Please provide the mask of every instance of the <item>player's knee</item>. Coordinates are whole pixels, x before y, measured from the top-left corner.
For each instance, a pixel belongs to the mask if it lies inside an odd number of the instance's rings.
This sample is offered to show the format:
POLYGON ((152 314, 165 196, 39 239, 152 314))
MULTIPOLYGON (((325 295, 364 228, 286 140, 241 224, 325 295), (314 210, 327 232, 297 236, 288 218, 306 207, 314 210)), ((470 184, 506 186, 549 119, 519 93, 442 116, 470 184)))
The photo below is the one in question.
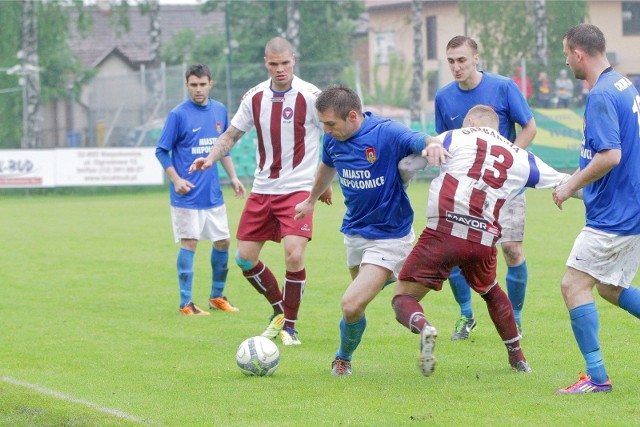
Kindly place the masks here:
POLYGON ((235 260, 236 264, 240 267, 242 271, 247 271, 251 269, 252 265, 251 261, 250 260, 246 260, 241 257, 239 252, 237 249, 235 255, 235 260))
POLYGON ((343 299, 341 303, 341 307, 343 316, 348 322, 352 322, 357 320, 363 316, 365 308, 357 301, 353 299, 343 299))
POLYGON ((522 244, 519 242, 509 242, 509 244, 503 244, 502 247, 503 253, 506 263, 510 266, 516 266, 521 264, 524 260, 524 253, 522 244))

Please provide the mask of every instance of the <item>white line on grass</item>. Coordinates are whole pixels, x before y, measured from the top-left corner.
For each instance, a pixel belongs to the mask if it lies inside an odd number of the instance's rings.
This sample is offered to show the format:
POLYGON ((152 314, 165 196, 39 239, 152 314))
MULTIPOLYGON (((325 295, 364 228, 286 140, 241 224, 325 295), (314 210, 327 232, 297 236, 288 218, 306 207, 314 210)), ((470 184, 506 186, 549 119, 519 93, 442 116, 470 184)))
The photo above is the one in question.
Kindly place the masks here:
POLYGON ((72 397, 41 386, 28 383, 14 379, 10 377, 5 376, 0 379, 5 382, 22 387, 69 402, 80 404, 104 413, 133 422, 147 424, 147 421, 121 411, 101 406, 95 403, 72 397))

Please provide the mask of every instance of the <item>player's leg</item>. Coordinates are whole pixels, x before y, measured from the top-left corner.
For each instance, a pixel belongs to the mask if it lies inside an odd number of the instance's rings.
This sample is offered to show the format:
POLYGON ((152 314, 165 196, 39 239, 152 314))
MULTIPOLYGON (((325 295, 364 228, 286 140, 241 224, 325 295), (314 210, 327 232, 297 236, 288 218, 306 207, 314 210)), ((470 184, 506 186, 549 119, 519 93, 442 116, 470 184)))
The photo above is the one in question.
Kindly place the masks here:
POLYGON ((219 310, 230 312, 240 311, 228 301, 224 293, 228 271, 228 266, 230 238, 225 204, 217 207, 205 210, 205 223, 201 235, 202 240, 206 239, 213 242, 210 255, 210 263, 212 270, 212 275, 211 290, 209 300, 209 308, 219 310))
POLYGON ((269 325, 261 335, 270 338, 275 338, 282 328, 284 320, 282 301, 282 295, 277 280, 269 268, 259 260, 261 250, 267 240, 280 241, 279 228, 276 227, 271 208, 271 196, 251 193, 246 203, 241 216, 236 236, 238 240, 235 261, 242 271, 245 278, 256 290, 266 298, 273 308, 273 312, 269 320, 269 325))
POLYGON ((479 293, 485 302, 491 319, 507 350, 509 365, 516 371, 531 372, 520 346, 520 336, 517 329, 511 304, 509 298, 496 281, 497 251, 496 247, 489 247, 478 243, 465 242, 461 245, 466 246, 467 260, 462 263, 462 272, 469 282, 474 290, 479 293))
POLYGON ((519 331, 522 329, 521 314, 524 303, 528 278, 528 271, 526 261, 524 255, 524 246, 523 246, 526 211, 526 200, 525 193, 521 193, 506 205, 503 210, 506 211, 500 216, 500 221, 502 228, 502 236, 499 242, 502 248, 502 252, 507 266, 506 283, 507 293, 513 309, 515 318, 519 331))
POLYGON ((176 242, 180 242, 180 248, 177 257, 176 264, 180 297, 180 312, 184 315, 208 315, 209 313, 201 309, 192 302, 192 288, 194 269, 193 270, 194 257, 198 241, 204 220, 204 214, 201 215, 202 211, 192 209, 178 208, 173 206, 170 208, 174 237, 176 242))
POLYGON ((284 323, 280 336, 284 345, 297 345, 301 344, 295 328, 306 282, 306 273, 304 259, 307 243, 311 240, 313 225, 313 212, 301 219, 294 219, 296 205, 304 200, 309 196, 308 192, 301 191, 290 194, 271 196, 271 203, 270 207, 277 224, 278 233, 283 237, 285 262, 286 270, 282 293, 283 298, 284 323))
POLYGON ((471 331, 476 327, 477 323, 473 314, 471 296, 471 289, 466 280, 462 275, 459 268, 456 265, 449 276, 449 283, 455 299, 460 308, 460 317, 456 322, 454 329, 454 332, 451 337, 452 340, 464 340, 468 338, 471 331))
POLYGON ((561 281, 561 291, 571 319, 571 325, 575 339, 586 363, 586 376, 580 378, 578 382, 566 388, 558 390, 555 393, 562 394, 584 393, 594 391, 610 391, 611 387, 608 376, 602 356, 599 337, 599 317, 592 293, 596 280, 588 274, 577 270, 572 267, 568 267, 561 281))
POLYGON ((452 257, 454 247, 451 243, 451 236, 436 232, 427 228, 423 232, 407 258, 398 276, 399 280, 396 284, 392 304, 398 322, 414 333, 421 335, 420 344, 420 356, 418 360, 420 370, 425 376, 429 376, 434 372, 436 360, 433 353, 438 330, 427 321, 420 302, 429 290, 440 290, 443 282, 451 272, 452 257))
MULTIPOLYGON (((624 248, 625 243, 637 244, 639 240, 626 237, 615 236, 585 227, 580 233, 576 239, 570 254, 566 262, 567 268, 561 282, 561 289, 563 298, 569 312, 573 333, 579 348, 586 363, 586 376, 581 376, 578 382, 568 387, 555 391, 559 394, 571 394, 604 391, 611 391, 611 386, 608 374, 603 360, 599 337, 599 318, 592 291, 597 282, 612 283, 625 279, 620 274, 624 266, 617 263, 616 259, 621 259, 619 251, 624 248)), ((637 254, 637 247, 631 245, 630 249, 635 249, 637 254)), ((636 268, 632 272, 637 271, 637 261, 635 261, 636 268)), ((638 258, 634 253, 633 258, 638 258)))
POLYGON ((597 287, 600 295, 606 300, 618 306, 638 318, 640 318, 640 289, 632 286, 625 288, 615 287, 598 283, 597 287))
POLYGON ((361 341, 367 324, 365 312, 366 307, 383 288, 385 284, 392 275, 391 271, 378 265, 368 264, 350 269, 353 280, 345 292, 341 301, 342 317, 340 324, 340 345, 332 365, 332 374, 338 376, 351 374, 351 367, 350 362, 354 353, 361 341), (345 361, 350 363, 339 363, 345 361))

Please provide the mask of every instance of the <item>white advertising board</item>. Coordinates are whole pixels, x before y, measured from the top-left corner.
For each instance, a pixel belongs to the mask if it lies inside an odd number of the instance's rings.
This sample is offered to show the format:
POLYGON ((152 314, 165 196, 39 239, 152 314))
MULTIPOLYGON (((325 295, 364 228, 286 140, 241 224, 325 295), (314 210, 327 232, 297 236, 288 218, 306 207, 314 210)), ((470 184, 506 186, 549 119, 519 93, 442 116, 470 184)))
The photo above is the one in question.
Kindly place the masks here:
POLYGON ((51 187, 55 186, 55 179, 54 150, 0 150, 0 188, 21 188, 44 187, 51 187))
POLYGON ((155 148, 147 147, 143 148, 80 148, 76 149, 66 148, 47 150, 0 150, 0 188, 16 188, 66 186, 116 186, 139 185, 161 185, 164 181, 164 172, 155 156, 155 148))

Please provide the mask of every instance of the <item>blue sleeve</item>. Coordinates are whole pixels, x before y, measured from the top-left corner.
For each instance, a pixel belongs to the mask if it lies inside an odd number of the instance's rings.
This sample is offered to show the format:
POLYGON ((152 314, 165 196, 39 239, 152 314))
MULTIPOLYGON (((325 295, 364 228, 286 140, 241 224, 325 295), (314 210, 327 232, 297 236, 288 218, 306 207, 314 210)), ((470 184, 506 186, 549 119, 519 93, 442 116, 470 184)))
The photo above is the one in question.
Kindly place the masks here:
POLYGON ((156 149, 155 154, 157 158, 162 166, 164 170, 173 165, 171 157, 169 151, 159 146, 156 149))
POLYGON ((386 130, 389 134, 389 136, 393 137, 396 142, 396 149, 400 158, 404 157, 411 154, 420 154, 425 147, 425 143, 427 135, 423 133, 414 131, 408 128, 399 122, 391 121, 390 124, 386 130))
POLYGON ((507 85, 507 93, 509 108, 509 116, 512 122, 517 123, 523 127, 533 118, 533 114, 525 98, 513 80, 510 80, 507 85))
POLYGON ((618 110, 615 104, 608 94, 602 93, 593 93, 589 99, 589 109, 586 121, 586 126, 589 131, 588 136, 590 144, 598 152, 610 149, 621 149, 621 145, 620 130, 618 118, 618 110))
POLYGON ((324 136, 322 148, 322 162, 326 165, 330 167, 335 168, 335 166, 329 152, 330 138, 332 138, 328 135, 326 133, 324 136))

